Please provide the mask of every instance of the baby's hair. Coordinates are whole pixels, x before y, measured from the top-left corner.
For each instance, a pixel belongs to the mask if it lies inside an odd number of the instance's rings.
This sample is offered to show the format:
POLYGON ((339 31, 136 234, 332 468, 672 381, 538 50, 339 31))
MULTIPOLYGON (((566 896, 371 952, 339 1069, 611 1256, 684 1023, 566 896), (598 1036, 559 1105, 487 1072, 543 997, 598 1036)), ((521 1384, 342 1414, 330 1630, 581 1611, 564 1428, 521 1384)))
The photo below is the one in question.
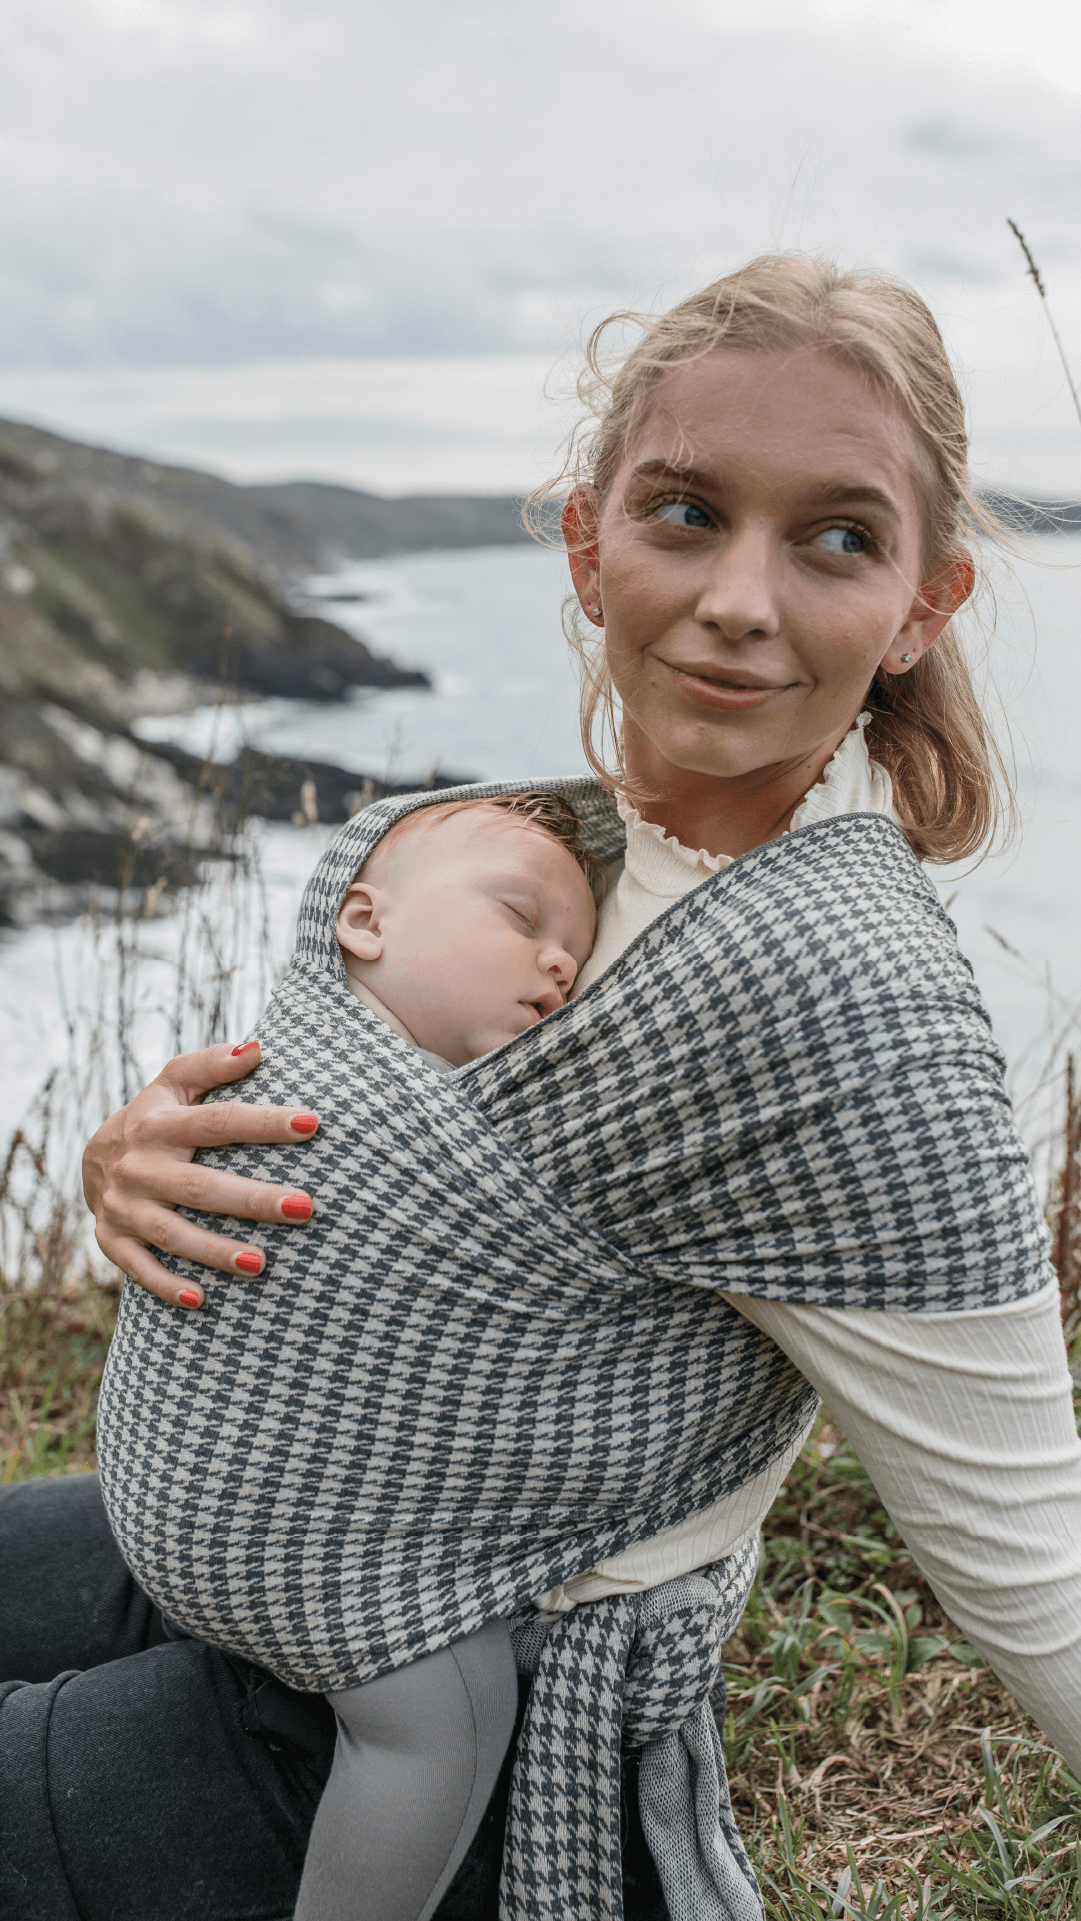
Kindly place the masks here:
MULTIPOLYGON (((629 446, 654 406, 656 389, 676 364, 722 347, 777 355, 809 347, 861 375, 894 402, 911 426, 916 448, 914 481, 922 514, 922 581, 928 581, 976 529, 1007 545, 1012 532, 977 495, 970 480, 964 404, 937 324, 923 300, 899 279, 868 269, 844 270, 828 259, 781 252, 760 257, 658 316, 619 312, 598 325, 590 339, 578 393, 590 416, 572 436, 562 471, 526 503, 526 521, 538 539, 551 539, 552 508, 574 485, 591 484, 603 507, 629 446), (612 370, 602 355, 610 328, 637 327, 641 336, 612 370)), ((879 668, 865 701, 873 716, 866 738, 871 755, 891 774, 898 817, 918 858, 948 863, 977 853, 1015 812, 1009 774, 983 716, 964 651, 951 622, 906 675, 891 676, 879 668)), ((598 777, 611 787, 622 779, 622 745, 603 642, 571 596, 565 604, 564 625, 582 674, 581 728, 586 757, 598 777), (614 744, 616 767, 605 764, 606 740, 614 744), (593 741, 600 720, 600 746, 593 741)))
POLYGON ((365 870, 412 832, 434 826, 462 812, 486 808, 499 810, 543 831, 567 849, 584 875, 595 898, 599 898, 602 876, 587 848, 580 843, 580 822, 571 804, 560 794, 545 789, 533 789, 435 804, 413 810, 394 824, 377 844, 365 864, 365 870))

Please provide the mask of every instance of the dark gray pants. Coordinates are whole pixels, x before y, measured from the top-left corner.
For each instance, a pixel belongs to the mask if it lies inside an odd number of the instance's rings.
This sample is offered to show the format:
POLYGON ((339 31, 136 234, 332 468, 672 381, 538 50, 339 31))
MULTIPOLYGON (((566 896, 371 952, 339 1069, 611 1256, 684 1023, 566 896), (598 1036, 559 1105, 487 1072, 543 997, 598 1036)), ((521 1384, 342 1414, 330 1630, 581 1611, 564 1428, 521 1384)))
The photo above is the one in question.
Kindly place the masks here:
MULTIPOLYGON (((95 1475, 0 1485, 0 1912, 6 1921, 291 1921, 316 1808, 330 1772, 335 1740, 334 1714, 321 1696, 295 1694, 259 1670, 192 1640, 169 1640, 160 1615, 127 1573, 107 1525, 95 1475)), ((437 1911, 439 1921, 495 1921, 512 1748, 475 1840, 437 1911)), ((638 1824, 634 1757, 627 1757, 624 1834, 626 1921, 664 1921, 666 1912, 638 1824)))

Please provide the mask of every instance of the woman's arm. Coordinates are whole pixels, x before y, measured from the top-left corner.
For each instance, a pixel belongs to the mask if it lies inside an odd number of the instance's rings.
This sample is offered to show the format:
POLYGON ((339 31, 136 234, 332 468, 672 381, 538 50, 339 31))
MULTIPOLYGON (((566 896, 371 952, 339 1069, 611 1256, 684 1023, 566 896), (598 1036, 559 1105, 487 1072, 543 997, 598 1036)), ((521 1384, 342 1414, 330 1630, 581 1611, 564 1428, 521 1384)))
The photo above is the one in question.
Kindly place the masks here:
POLYGON ((301 1189, 256 1182, 192 1164, 195 1151, 235 1143, 301 1143, 315 1132, 319 1120, 306 1110, 235 1103, 200 1104, 208 1091, 244 1078, 261 1061, 258 1042, 239 1047, 217 1046, 173 1059, 139 1096, 104 1123, 88 1143, 83 1160, 84 1195, 96 1219, 96 1239, 105 1255, 144 1288, 171 1304, 192 1308, 202 1306, 202 1288, 166 1270, 150 1250, 155 1248, 225 1272, 258 1273, 263 1267, 263 1251, 240 1240, 207 1232, 174 1212, 180 1206, 273 1224, 307 1219, 312 1205, 301 1189), (238 1266, 238 1256, 258 1257, 259 1267, 238 1266))
POLYGON ((1056 1289, 1053 1285, 1010 1307, 947 1316, 825 1309, 728 1296, 732 1304, 775 1340, 816 1387, 860 1457, 891 1517, 945 1609, 1076 1770, 1081 1769, 1081 1457, 1056 1289))

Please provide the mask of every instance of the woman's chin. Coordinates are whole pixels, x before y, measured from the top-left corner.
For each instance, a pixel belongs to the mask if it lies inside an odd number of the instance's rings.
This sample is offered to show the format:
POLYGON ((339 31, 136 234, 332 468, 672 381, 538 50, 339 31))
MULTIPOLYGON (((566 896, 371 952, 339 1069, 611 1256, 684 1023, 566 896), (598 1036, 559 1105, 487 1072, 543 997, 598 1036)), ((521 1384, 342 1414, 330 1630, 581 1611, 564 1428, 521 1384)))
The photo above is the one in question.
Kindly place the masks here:
POLYGON ((774 740, 755 735, 751 729, 736 725, 704 741, 700 728, 688 737, 675 734, 668 740, 655 740, 653 744, 658 756, 658 767, 666 767, 678 779, 729 781, 743 779, 786 758, 785 750, 774 740))
POLYGON ((792 707, 782 714, 772 702, 769 709, 714 715, 704 724, 700 714, 656 715, 648 731, 624 729, 628 785, 663 791, 705 779, 720 782, 746 781, 757 774, 769 775, 777 770, 796 766, 818 751, 825 736, 829 754, 853 722, 842 712, 831 732, 832 714, 792 707))

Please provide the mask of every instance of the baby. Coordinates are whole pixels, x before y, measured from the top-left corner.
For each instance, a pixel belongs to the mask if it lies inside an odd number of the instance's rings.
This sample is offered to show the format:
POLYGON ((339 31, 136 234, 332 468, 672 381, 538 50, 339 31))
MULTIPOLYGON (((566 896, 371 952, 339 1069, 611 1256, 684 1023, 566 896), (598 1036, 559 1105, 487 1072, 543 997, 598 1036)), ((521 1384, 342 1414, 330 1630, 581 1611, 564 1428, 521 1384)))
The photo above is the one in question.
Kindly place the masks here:
MULTIPOLYGON (((335 930, 350 988, 368 1008, 445 1073, 508 1042, 563 1005, 593 945, 597 918, 586 857, 577 850, 577 816, 559 796, 537 792, 418 808, 395 825, 377 846, 344 897, 335 930)), ((499 1620, 439 1652, 361 1686, 328 1695, 339 1721, 333 1770, 315 1817, 295 1921, 428 1921, 463 1859, 491 1795, 515 1724, 517 1682, 507 1623, 499 1620)))
POLYGON ((593 943, 597 917, 583 855, 576 850, 577 820, 570 806, 557 795, 536 793, 431 806, 409 814, 384 836, 349 889, 337 920, 336 935, 352 992, 441 1069, 457 1067, 504 1044, 564 1004, 593 943))

